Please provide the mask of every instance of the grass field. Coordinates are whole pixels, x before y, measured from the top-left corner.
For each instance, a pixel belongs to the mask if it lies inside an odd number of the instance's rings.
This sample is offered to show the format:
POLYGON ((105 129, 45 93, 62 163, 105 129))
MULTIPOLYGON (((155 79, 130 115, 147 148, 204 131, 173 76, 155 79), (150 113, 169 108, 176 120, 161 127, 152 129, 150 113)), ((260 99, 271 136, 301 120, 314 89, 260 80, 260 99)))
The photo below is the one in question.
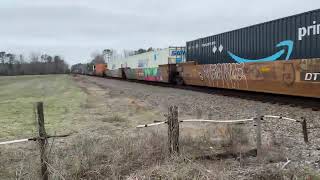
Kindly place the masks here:
POLYGON ((86 95, 80 88, 75 85, 70 76, 66 75, 44 75, 42 76, 26 76, 4 77, 0 77, 0 122, 1 126, 0 137, 3 140, 17 138, 24 138, 34 136, 37 132, 34 108, 34 104, 39 101, 44 101, 45 117, 46 129, 48 133, 53 134, 56 132, 70 132, 74 126, 77 115, 80 110, 82 105, 86 103, 86 95))

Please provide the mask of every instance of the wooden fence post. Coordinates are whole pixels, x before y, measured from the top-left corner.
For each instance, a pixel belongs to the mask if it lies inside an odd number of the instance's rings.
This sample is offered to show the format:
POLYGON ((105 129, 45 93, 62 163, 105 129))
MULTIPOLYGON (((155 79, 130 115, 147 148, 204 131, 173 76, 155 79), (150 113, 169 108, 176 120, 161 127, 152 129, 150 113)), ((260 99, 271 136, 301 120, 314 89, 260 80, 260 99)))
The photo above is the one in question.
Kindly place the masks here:
POLYGON ((196 111, 197 115, 196 113, 197 119, 201 119, 202 117, 202 110, 199 108, 197 108, 196 111))
POLYGON ((39 134, 40 155, 41 163, 41 176, 42 180, 48 180, 48 175, 47 164, 46 164, 48 161, 46 153, 47 137, 46 130, 45 132, 44 117, 43 106, 43 102, 38 102, 37 105, 38 126, 39 134))
POLYGON ((305 118, 302 118, 302 130, 304 138, 304 142, 307 143, 309 142, 308 137, 307 123, 305 118))
POLYGON ((169 151, 170 155, 175 153, 179 153, 179 128, 178 111, 178 107, 176 106, 170 106, 167 118, 168 124, 168 143, 169 151))
POLYGON ((213 119, 213 115, 210 111, 208 115, 208 120, 209 120, 213 119))
POLYGON ((257 151, 257 158, 259 162, 261 161, 262 157, 262 142, 261 138, 262 140, 261 129, 261 120, 263 120, 263 116, 258 115, 255 119, 256 124, 257 128, 256 131, 256 135, 257 151))

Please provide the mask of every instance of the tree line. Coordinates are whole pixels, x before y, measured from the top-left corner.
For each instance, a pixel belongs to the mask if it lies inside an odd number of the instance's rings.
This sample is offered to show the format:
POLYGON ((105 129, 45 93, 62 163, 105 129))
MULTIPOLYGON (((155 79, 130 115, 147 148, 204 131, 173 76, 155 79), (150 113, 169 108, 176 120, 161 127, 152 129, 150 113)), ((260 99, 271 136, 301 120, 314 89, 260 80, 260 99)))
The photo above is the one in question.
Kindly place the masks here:
POLYGON ((124 58, 135 55, 141 54, 155 50, 151 47, 147 49, 145 49, 141 48, 137 50, 123 50, 123 52, 118 52, 114 49, 105 49, 101 52, 96 51, 91 54, 92 59, 89 62, 92 64, 103 64, 108 63, 111 59, 124 58))
POLYGON ((58 55, 52 56, 45 54, 41 55, 34 53, 33 52, 27 60, 23 55, 18 55, 10 53, 2 52, 0 52, 0 75, 6 75, 10 76, 17 75, 32 75, 55 74, 60 74, 69 73, 69 68, 67 63, 59 56, 58 55))

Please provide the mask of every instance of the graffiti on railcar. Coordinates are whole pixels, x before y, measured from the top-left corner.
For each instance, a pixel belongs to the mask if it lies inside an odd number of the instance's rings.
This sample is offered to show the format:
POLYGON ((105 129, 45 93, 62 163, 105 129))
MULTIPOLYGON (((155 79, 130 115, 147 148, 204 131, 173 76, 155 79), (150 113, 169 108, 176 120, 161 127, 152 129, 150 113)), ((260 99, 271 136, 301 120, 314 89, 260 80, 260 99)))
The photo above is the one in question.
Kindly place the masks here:
POLYGON ((145 68, 144 71, 144 80, 149 81, 162 81, 161 71, 157 68, 145 68))
POLYGON ((302 61, 301 59, 300 66, 301 71, 300 74, 300 80, 304 81, 313 82, 320 82, 320 66, 319 59, 303 59, 302 61))
POLYGON ((284 84, 288 85, 286 86, 291 86, 295 83, 296 77, 295 72, 295 68, 293 63, 284 63, 283 66, 283 79, 282 79, 284 84))
POLYGON ((271 68, 266 66, 264 66, 260 68, 259 67, 259 71, 262 73, 269 73, 271 70, 271 68))
POLYGON ((144 80, 144 70, 139 68, 140 69, 135 69, 136 76, 138 80, 144 80))
POLYGON ((313 97, 320 97, 317 90, 320 83, 320 59, 309 59, 307 60, 301 60, 281 61, 257 63, 233 64, 212 64, 205 65, 183 64, 180 65, 183 73, 179 73, 183 78, 186 85, 192 85, 223 88, 247 90, 261 92, 267 92, 283 94, 304 96, 313 97))
POLYGON ((302 71, 315 72, 320 69, 320 62, 319 64, 320 59, 304 59, 300 61, 300 67, 302 71))
POLYGON ((127 68, 126 70, 125 68, 125 73, 127 78, 130 79, 136 79, 136 73, 135 69, 131 69, 127 68))
POLYGON ((272 79, 276 79, 276 72, 274 64, 268 63, 260 63, 258 64, 253 64, 245 65, 249 67, 247 68, 246 69, 246 74, 248 74, 248 80, 263 80, 267 79, 271 80, 272 79))
POLYGON ((215 87, 236 88, 240 88, 240 86, 244 83, 246 89, 248 89, 247 77, 246 77, 244 69, 245 66, 244 63, 230 63, 228 64, 218 64, 202 65, 199 73, 200 79, 200 80, 204 81, 208 81, 210 85, 215 87))

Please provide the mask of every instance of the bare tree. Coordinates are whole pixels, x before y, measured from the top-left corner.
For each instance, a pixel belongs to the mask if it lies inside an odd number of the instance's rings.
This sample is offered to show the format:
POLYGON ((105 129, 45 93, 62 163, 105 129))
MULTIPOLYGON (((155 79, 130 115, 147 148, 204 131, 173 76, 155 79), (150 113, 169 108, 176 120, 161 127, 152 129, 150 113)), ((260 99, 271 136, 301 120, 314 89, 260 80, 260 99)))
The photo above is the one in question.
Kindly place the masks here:
POLYGON ((153 48, 151 47, 147 49, 147 52, 153 51, 153 48))
POLYGON ((113 50, 109 49, 104 49, 106 50, 103 50, 102 54, 105 61, 105 62, 109 63, 110 62, 113 55, 113 50))
POLYGON ((147 52, 147 50, 140 48, 139 50, 135 51, 135 55, 140 54, 147 52))
POLYGON ((5 63, 5 58, 6 52, 0 52, 0 57, 2 65, 3 64, 5 63))
POLYGON ((35 53, 31 53, 30 56, 31 63, 35 63, 39 62, 39 55, 35 53))
POLYGON ((19 63, 21 64, 25 63, 24 57, 21 53, 19 56, 19 63))

